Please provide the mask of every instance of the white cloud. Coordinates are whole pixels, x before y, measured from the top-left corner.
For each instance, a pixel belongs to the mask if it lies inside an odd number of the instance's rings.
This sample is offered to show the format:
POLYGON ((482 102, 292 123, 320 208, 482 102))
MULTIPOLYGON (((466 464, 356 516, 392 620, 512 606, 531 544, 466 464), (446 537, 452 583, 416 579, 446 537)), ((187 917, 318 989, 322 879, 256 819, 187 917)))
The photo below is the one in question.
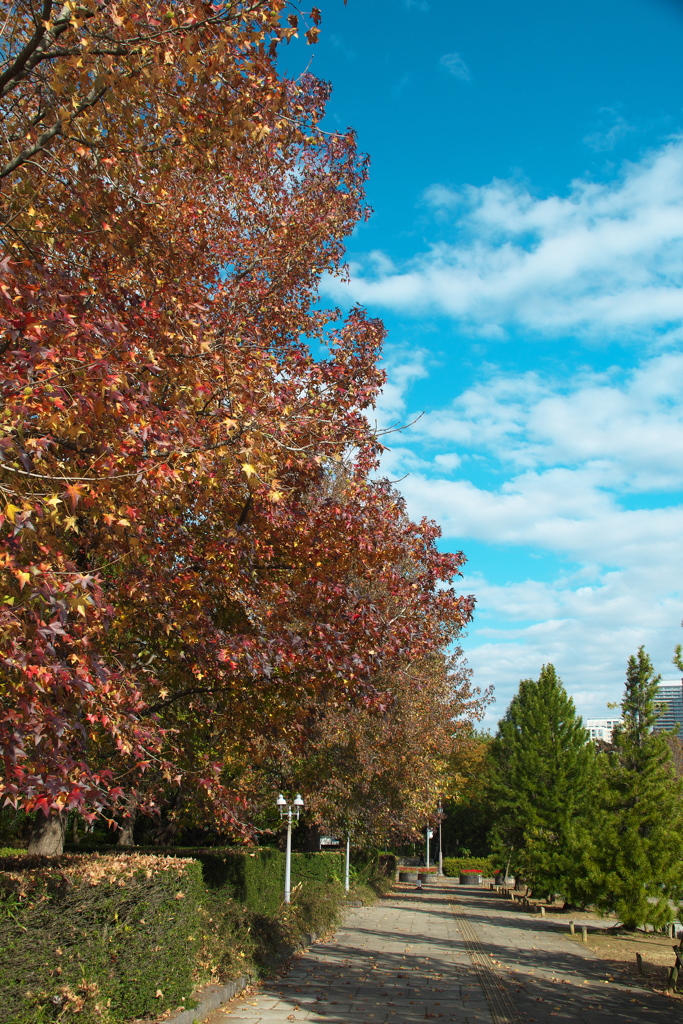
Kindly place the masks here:
POLYGON ((670 664, 674 646, 681 638, 681 592, 663 592, 658 578, 647 565, 635 566, 631 572, 606 573, 590 587, 572 587, 571 581, 546 584, 536 581, 494 587, 481 578, 464 579, 465 591, 474 590, 478 598, 480 623, 473 643, 466 643, 467 655, 479 686, 495 685, 497 705, 491 710, 489 724, 494 725, 511 699, 521 678, 537 677, 543 663, 553 662, 583 716, 604 714, 607 702, 621 700, 628 657, 643 643, 652 655, 656 670, 666 677, 676 673, 670 664), (497 620, 495 626, 486 626, 489 619, 497 620))
POLYGON ((604 487, 618 487, 630 492, 683 489, 683 353, 668 353, 649 360, 627 373, 616 369, 607 374, 579 373, 569 382, 544 379, 534 372, 516 376, 495 374, 458 395, 448 407, 427 413, 415 427, 415 437, 426 442, 465 446, 490 453, 517 469, 542 469, 558 465, 581 467, 604 487))
MULTIPOLYGON (((583 714, 600 714, 608 700, 620 700, 627 658, 643 643, 661 672, 671 674, 670 660, 683 611, 683 505, 679 504, 683 483, 683 354, 669 353, 649 358, 633 370, 583 371, 566 382, 535 373, 505 374, 495 370, 453 399, 447 407, 431 411, 401 436, 401 443, 389 456, 392 477, 410 473, 399 485, 413 517, 429 516, 441 523, 447 548, 476 549, 472 570, 466 566, 462 589, 477 595, 477 613, 465 647, 479 685, 495 684, 498 702, 488 721, 493 726, 511 698, 521 677, 537 676, 543 662, 553 661, 583 714), (496 551, 501 570, 477 568, 482 549, 490 567, 496 551)), ((409 386, 428 371, 424 353, 417 364, 403 356, 389 375, 397 384, 392 404, 407 409, 409 386)))
MULTIPOLYGON (((479 606, 465 647, 479 685, 496 684, 500 715, 523 676, 537 676, 543 662, 553 661, 584 715, 604 712, 607 700, 620 700, 627 658, 643 643, 660 671, 671 676, 670 655, 679 638, 683 603, 683 352, 683 140, 676 139, 636 163, 625 164, 619 177, 605 183, 576 180, 566 196, 539 197, 517 181, 495 181, 485 187, 453 189, 439 183, 425 190, 421 215, 431 217, 442 240, 402 265, 384 264, 375 252, 354 268, 350 285, 327 284, 336 296, 421 316, 427 311, 447 315, 475 335, 491 338, 542 336, 640 341, 642 362, 634 368, 576 369, 574 352, 567 351, 568 374, 562 380, 541 372, 505 373, 487 366, 474 383, 397 436, 384 466, 393 478, 410 473, 400 484, 413 517, 430 516, 442 524, 446 547, 473 551, 462 588, 476 594, 479 606)), ((377 412, 381 423, 410 421, 415 404, 409 389, 435 371, 428 352, 405 349, 388 359, 389 380, 377 412)), ((616 116, 590 144, 604 152, 628 128, 616 116)))
MULTIPOLYGON (((678 572, 683 580, 683 507, 678 504, 678 494, 683 488, 683 354, 670 353, 650 359, 632 371, 598 375, 586 372, 568 384, 529 373, 515 376, 495 373, 458 395, 448 407, 429 412, 400 437, 404 453, 420 445, 422 469, 397 456, 392 469, 414 472, 401 487, 416 515, 426 510, 443 525, 445 535, 489 543, 528 546, 580 563, 626 568, 639 560, 641 551, 647 550, 649 563, 674 586, 678 572), (474 483, 472 462, 462 463, 463 454, 482 457, 501 482, 495 485, 474 483), (658 493, 657 507, 626 507, 625 497, 658 493)), ((401 395, 410 383, 427 372, 423 360, 416 365, 407 361, 393 379, 401 395)))
POLYGON ((462 57, 459 53, 453 52, 442 55, 439 61, 440 66, 446 70, 451 75, 465 81, 471 81, 471 73, 467 65, 462 57))
POLYGON ((428 187, 424 192, 422 197, 425 203, 429 206, 436 209, 453 209, 461 205, 463 201, 463 196, 456 191, 441 184, 436 183, 428 187))
POLYGON ((568 196, 537 197, 516 181, 495 181, 484 187, 467 187, 457 192, 436 184, 426 191, 424 199, 442 219, 444 210, 455 209, 451 241, 438 243, 398 269, 378 274, 375 255, 370 277, 364 267, 355 266, 350 284, 330 279, 324 286, 336 297, 421 315, 426 309, 448 315, 473 328, 515 327, 551 336, 568 331, 600 336, 641 337, 652 330, 679 331, 683 322, 683 144, 678 138, 637 163, 626 163, 619 178, 606 184, 582 180, 574 182, 568 196))
POLYGON ((375 274, 380 275, 385 275, 396 272, 396 268, 394 262, 385 254, 379 250, 372 250, 368 255, 367 259, 375 274))
POLYGON ((543 473, 526 473, 507 482, 498 491, 479 487, 468 480, 443 480, 416 473, 410 475, 401 487, 412 513, 428 514, 439 522, 446 536, 457 538, 460 544, 472 539, 490 544, 512 545, 546 551, 573 561, 623 567, 637 563, 645 550, 653 572, 657 571, 662 585, 665 580, 672 586, 683 577, 683 507, 629 510, 622 508, 600 488, 600 472, 554 468, 543 473))
POLYGON ((594 131, 587 134, 582 141, 594 152, 607 152, 612 150, 625 138, 637 129, 626 121, 624 117, 612 108, 603 108, 599 127, 594 131))
POLYGON ((434 460, 435 464, 440 468, 446 471, 451 471, 461 465, 462 459, 457 453, 445 453, 436 456, 434 460))

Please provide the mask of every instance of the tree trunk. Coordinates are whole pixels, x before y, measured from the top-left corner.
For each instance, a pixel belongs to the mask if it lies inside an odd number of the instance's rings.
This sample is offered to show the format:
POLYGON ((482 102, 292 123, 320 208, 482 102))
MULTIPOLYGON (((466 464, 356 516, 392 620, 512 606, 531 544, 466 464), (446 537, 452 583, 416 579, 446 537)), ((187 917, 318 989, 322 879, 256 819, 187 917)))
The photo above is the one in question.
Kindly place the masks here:
POLYGON ((178 825, 176 821, 166 821, 158 830, 154 838, 154 844, 161 846, 168 846, 172 845, 175 835, 178 830, 178 825))
POLYGON ((117 845, 122 846, 134 846, 134 829, 136 814, 133 810, 129 816, 124 819, 120 826, 118 834, 117 845))
POLYGON ((306 825, 303 843, 303 848, 304 852, 320 852, 320 841, 321 835, 319 827, 316 824, 306 825))
POLYGON ((67 816, 53 811, 47 818, 42 811, 36 812, 33 830, 29 843, 28 850, 29 855, 40 855, 50 857, 59 856, 63 853, 67 816))

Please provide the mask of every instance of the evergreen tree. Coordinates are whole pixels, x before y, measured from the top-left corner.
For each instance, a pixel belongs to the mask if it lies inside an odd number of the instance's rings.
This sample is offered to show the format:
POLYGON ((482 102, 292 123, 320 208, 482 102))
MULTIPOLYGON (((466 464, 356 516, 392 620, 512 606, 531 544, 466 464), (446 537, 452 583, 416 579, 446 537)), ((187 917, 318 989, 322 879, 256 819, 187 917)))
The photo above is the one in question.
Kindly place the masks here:
POLYGON ((624 698, 621 705, 623 722, 614 733, 614 751, 607 757, 605 813, 596 858, 601 870, 600 885, 595 897, 596 906, 603 912, 615 912, 625 925, 632 928, 648 923, 661 926, 675 917, 672 903, 683 899, 683 816, 681 806, 682 784, 676 777, 675 766, 666 734, 653 732, 660 712, 657 702, 657 687, 661 677, 656 675, 649 657, 642 646, 628 663, 624 698))
POLYGON ((572 902, 584 902, 585 883, 589 873, 584 863, 587 846, 586 838, 595 808, 597 756, 582 722, 552 665, 543 666, 538 680, 523 679, 504 717, 491 747, 491 798, 496 808, 498 821, 492 835, 492 845, 501 858, 530 885, 534 894, 545 897, 561 893, 572 902))

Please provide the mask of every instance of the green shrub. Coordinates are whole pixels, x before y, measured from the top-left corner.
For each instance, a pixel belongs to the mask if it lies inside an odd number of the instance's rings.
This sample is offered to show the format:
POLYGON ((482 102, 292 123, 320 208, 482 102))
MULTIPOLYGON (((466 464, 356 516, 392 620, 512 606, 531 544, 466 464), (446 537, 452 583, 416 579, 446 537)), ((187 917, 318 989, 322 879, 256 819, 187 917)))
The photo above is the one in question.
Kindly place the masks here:
MULTIPOLYGON (((227 898, 232 898, 256 914, 275 915, 284 897, 285 854, 277 849, 269 847, 259 849, 226 847, 220 848, 128 848, 124 851, 115 847, 107 849, 107 853, 132 856, 147 854, 198 860, 201 864, 204 883, 208 890, 221 890, 227 898)), ((302 853, 292 852, 291 881, 292 889, 300 883, 306 886, 313 883, 325 884, 343 880, 345 854, 340 852, 320 853, 302 853)), ((369 865, 372 874, 378 859, 376 855, 369 865)))
POLYGON ((388 877, 393 878, 397 868, 397 859, 394 854, 381 852, 375 849, 352 851, 351 865, 355 871, 357 880, 362 884, 367 884, 375 880, 388 877))
MULTIPOLYGON (((181 1004, 190 1005, 193 988, 199 983, 269 970, 276 956, 294 948, 300 934, 327 932, 335 923, 345 895, 343 890, 344 854, 337 853, 292 855, 292 904, 283 906, 285 856, 275 849, 234 849, 153 852, 128 851, 67 854, 54 860, 23 855, 0 856, 0 990, 0 1024, 111 1024, 159 1013, 181 1004)), ((374 853, 357 857, 359 865, 370 881, 393 862, 374 853)))
POLYGON ((343 882, 345 867, 345 854, 337 851, 326 853, 292 853, 292 883, 301 882, 305 884, 313 883, 324 884, 338 882, 343 882))
POLYGON ((499 864, 495 857, 448 857, 443 859, 443 867, 444 875, 451 877, 458 877, 461 871, 470 870, 480 870, 485 876, 490 877, 499 869, 499 864))
POLYGON ((41 858, 3 858, 0 862, 0 914, 2 918, 2 945, 0 949, 0 985, 3 995, 0 1019, 4 1024, 40 1024, 54 1020, 101 1024, 152 1014, 190 999, 193 986, 193 952, 201 941, 199 914, 202 890, 200 865, 193 861, 156 857, 65 857, 52 861, 41 858))
POLYGON ((332 930, 339 921, 339 913, 345 897, 343 883, 336 878, 329 882, 324 883, 316 882, 300 883, 292 892, 292 904, 289 910, 291 923, 296 935, 322 935, 332 930))
POLYGON ((255 850, 239 850, 224 848, 175 851, 173 853, 180 856, 192 856, 200 862, 205 886, 210 891, 220 890, 224 898, 231 898, 253 913, 269 916, 275 915, 283 899, 285 857, 280 851, 270 848, 255 850))

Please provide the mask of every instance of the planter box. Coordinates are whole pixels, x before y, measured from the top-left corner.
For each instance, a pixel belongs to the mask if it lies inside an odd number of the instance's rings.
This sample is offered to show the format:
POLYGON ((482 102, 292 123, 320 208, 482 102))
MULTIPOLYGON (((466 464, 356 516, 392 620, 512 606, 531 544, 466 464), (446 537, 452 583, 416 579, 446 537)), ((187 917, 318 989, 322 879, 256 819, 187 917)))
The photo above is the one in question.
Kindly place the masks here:
POLYGON ((417 870, 399 870, 399 882, 412 882, 416 883, 418 880, 418 874, 417 870))
POLYGON ((482 871, 461 871, 459 874, 459 884, 464 885, 482 885, 482 871))

